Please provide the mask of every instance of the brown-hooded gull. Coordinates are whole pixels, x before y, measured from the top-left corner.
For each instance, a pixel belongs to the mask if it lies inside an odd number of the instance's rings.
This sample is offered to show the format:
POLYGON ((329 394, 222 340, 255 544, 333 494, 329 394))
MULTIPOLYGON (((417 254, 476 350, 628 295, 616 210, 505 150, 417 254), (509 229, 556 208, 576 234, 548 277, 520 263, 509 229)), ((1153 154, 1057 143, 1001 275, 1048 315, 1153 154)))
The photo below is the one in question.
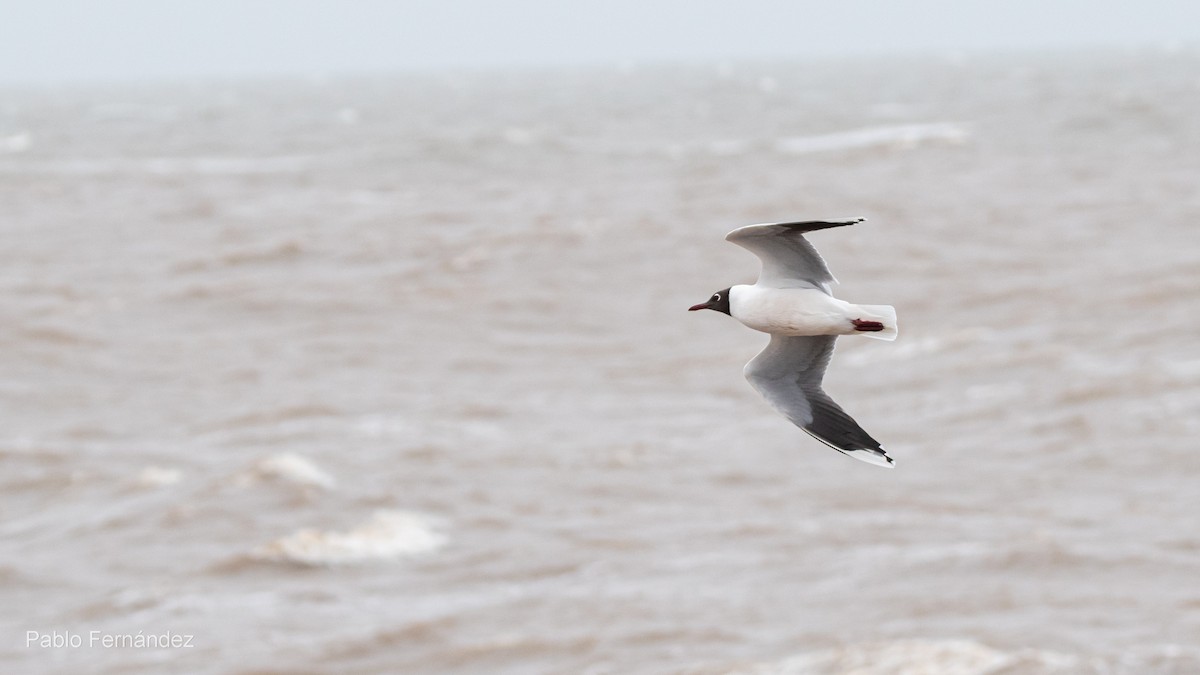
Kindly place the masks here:
POLYGON ((821 383, 838 335, 858 335, 891 341, 898 335, 895 308, 883 305, 856 305, 834 298, 829 285, 836 282, 823 259, 802 234, 812 231, 851 225, 865 220, 859 218, 835 221, 812 221, 751 225, 731 231, 725 238, 759 256, 763 267, 755 285, 735 285, 716 292, 708 301, 692 306, 689 311, 708 309, 728 314, 750 328, 770 334, 770 342, 743 370, 748 381, 776 410, 819 441, 851 457, 887 468, 895 464, 878 441, 869 435, 823 391, 821 383))

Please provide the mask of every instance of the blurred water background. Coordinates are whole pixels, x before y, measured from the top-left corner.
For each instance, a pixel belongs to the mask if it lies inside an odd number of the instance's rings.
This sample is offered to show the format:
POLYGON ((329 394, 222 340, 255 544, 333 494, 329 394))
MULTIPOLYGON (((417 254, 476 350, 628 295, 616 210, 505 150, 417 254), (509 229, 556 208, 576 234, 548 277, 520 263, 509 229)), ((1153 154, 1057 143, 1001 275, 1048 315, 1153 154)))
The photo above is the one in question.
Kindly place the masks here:
POLYGON ((389 77, 0 89, 0 654, 6 672, 757 673, 1200 673, 1200 52, 1185 49, 731 63, 698 66, 450 72, 389 77), (865 215, 862 226, 812 234, 851 302, 896 305, 902 333, 894 344, 843 337, 826 387, 898 460, 890 472, 830 452, 771 411, 740 375, 766 338, 716 314, 684 311, 719 288, 754 279, 758 261, 721 239, 729 229, 756 222, 865 215), (189 649, 38 648, 27 633, 193 634, 189 649))

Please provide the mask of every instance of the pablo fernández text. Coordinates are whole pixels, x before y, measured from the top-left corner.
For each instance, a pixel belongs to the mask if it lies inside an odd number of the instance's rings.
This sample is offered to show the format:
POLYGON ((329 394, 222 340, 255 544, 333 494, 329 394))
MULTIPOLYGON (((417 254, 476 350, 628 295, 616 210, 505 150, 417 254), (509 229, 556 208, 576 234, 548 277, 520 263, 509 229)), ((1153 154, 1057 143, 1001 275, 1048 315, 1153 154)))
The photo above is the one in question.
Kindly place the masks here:
POLYGON ((94 648, 111 649, 115 648, 132 649, 174 649, 193 648, 193 635, 167 631, 163 633, 146 633, 142 630, 135 633, 113 633, 97 630, 90 630, 85 633, 66 630, 46 632, 27 630, 25 644, 26 648, 65 649, 94 648))

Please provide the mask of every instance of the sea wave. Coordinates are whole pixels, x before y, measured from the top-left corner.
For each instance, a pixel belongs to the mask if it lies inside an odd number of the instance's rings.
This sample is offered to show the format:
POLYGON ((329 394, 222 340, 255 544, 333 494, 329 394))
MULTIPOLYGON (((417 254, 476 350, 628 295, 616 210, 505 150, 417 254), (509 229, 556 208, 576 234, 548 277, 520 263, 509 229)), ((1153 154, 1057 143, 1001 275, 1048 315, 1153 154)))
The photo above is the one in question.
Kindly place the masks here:
POLYGON ((774 144, 774 150, 780 154, 797 155, 863 148, 884 148, 900 150, 912 149, 925 144, 938 144, 961 145, 969 140, 970 134, 965 126, 953 123, 931 123, 869 127, 840 132, 816 135, 791 137, 780 139, 774 144))
POLYGON ((279 481, 306 488, 316 488, 327 490, 334 488, 336 484, 334 477, 310 460, 294 453, 280 453, 260 460, 251 468, 234 476, 234 483, 239 486, 246 487, 265 481, 279 481))
POLYGON ((303 529, 267 544, 252 552, 251 557, 258 560, 293 563, 311 566, 338 565, 393 559, 435 551, 445 545, 446 537, 436 530, 428 518, 419 514, 402 511, 379 511, 363 524, 344 532, 303 529))
MULTIPOLYGON (((719 157, 733 157, 756 153, 770 153, 786 156, 858 150, 873 150, 902 151, 930 145, 957 146, 970 142, 972 134, 968 124, 954 122, 931 122, 863 127, 827 133, 778 137, 738 138, 715 138, 693 141, 671 142, 624 139, 596 139, 557 136, 553 134, 519 129, 507 129, 499 132, 499 139, 511 146, 551 148, 561 148, 569 153, 615 157, 664 157, 675 159, 700 156, 719 157)), ((473 145, 494 142, 494 138, 485 136, 462 139, 473 145)))
POLYGON ((727 675, 1108 675, 1134 675, 1153 672, 1195 672, 1200 663, 1200 649, 1174 644, 1167 644, 1131 649, 1105 656, 1088 656, 1030 647, 1004 651, 970 639, 952 639, 932 640, 912 639, 848 645, 792 656, 775 662, 757 664, 729 671, 727 675))
MULTIPOLYGON (((238 176, 301 173, 310 166, 310 158, 302 156, 278 156, 274 157, 196 157, 108 158, 71 158, 50 160, 8 161, 0 162, 0 173, 59 175, 84 177, 129 174, 172 176, 178 175, 238 176)), ((28 144, 18 147, 23 151, 28 144)), ((8 145, 16 146, 14 141, 8 145)))

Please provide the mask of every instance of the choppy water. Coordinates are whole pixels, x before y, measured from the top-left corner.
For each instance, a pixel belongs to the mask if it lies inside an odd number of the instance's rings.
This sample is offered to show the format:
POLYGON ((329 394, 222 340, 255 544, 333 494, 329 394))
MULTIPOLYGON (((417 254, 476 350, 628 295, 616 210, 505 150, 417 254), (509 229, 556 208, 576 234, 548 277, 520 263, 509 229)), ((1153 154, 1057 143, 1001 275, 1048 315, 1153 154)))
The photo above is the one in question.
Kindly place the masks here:
POLYGON ((0 654, 7 672, 100 672, 756 673, 1200 673, 1200 53, 1183 51, 415 76, 354 80, 0 91, 0 603, 0 654), (684 311, 716 289, 754 278, 757 261, 721 239, 727 230, 755 221, 863 215, 865 225, 811 235, 841 281, 840 298, 898 307, 902 334, 895 344, 843 338, 826 386, 898 460, 894 472, 832 453, 771 412, 740 375, 765 338, 717 314, 684 311), (87 647, 91 635, 187 634, 192 648, 87 647), (82 634, 81 648, 28 646, 28 632, 82 634))

